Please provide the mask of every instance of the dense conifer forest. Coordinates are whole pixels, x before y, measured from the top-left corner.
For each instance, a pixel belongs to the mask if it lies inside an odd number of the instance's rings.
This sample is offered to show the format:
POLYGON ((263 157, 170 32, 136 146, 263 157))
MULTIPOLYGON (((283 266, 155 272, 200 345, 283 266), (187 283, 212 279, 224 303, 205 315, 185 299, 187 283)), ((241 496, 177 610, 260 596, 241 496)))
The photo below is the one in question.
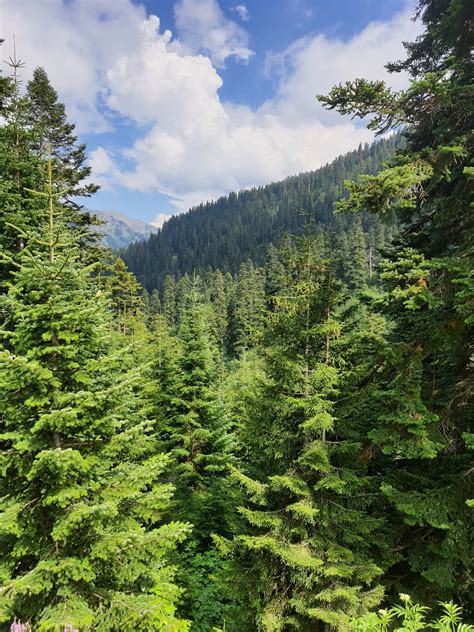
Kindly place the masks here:
MULTIPOLYGON (((299 235, 310 220, 318 228, 329 230, 343 242, 351 240, 358 221, 351 216, 335 215, 333 211, 334 203, 344 195, 344 181, 353 179, 362 174, 376 174, 394 155, 395 149, 403 145, 405 137, 395 134, 342 156, 317 171, 302 174, 259 188, 241 191, 197 207, 184 214, 171 217, 160 230, 145 240, 131 244, 120 253, 128 267, 147 290, 162 289, 167 274, 178 280, 181 276, 210 268, 236 275, 241 264, 250 259, 258 266, 263 266, 269 245, 279 246, 285 234, 299 235)), ((375 215, 362 214, 362 225, 369 246, 375 253, 393 233, 394 221, 381 220, 375 215)), ((337 250, 341 253, 347 245, 338 243, 337 250)))
POLYGON ((122 258, 102 246, 96 218, 75 203, 76 196, 94 195, 85 153, 44 70, 39 67, 24 87, 21 82, 22 62, 14 57, 0 83, 0 630, 16 632, 152 632, 303 632, 472 631, 474 618, 472 546, 474 251, 472 200, 472 4, 466 0, 419 0, 418 16, 424 30, 416 41, 405 45, 406 57, 389 65, 390 72, 408 72, 410 86, 396 93, 379 81, 355 80, 317 97, 328 108, 366 120, 377 134, 397 133, 340 158, 319 170, 211 202, 166 223, 160 232, 124 251, 122 258))

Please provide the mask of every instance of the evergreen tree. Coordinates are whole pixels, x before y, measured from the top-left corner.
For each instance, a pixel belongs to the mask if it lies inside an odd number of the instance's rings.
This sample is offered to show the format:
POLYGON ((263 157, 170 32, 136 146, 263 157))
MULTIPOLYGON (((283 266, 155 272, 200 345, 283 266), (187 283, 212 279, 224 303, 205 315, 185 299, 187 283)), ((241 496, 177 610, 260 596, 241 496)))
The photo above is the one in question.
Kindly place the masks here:
POLYGON ((108 269, 108 273, 105 279, 105 287, 110 294, 112 306, 117 316, 123 327, 125 327, 127 319, 131 317, 136 316, 143 307, 143 302, 139 294, 140 287, 133 274, 127 271, 125 264, 121 258, 117 258, 108 269))
MULTIPOLYGON (((237 275, 242 264, 251 259, 256 267, 264 266, 268 246, 272 243, 277 248, 283 245, 285 234, 302 234, 306 222, 305 217, 309 213, 319 228, 340 227, 346 231, 351 222, 333 213, 333 203, 344 195, 344 181, 354 179, 360 174, 376 174, 393 155, 395 148, 404 143, 399 133, 343 155, 316 171, 304 173, 261 187, 230 194, 215 201, 204 203, 167 221, 160 231, 151 235, 146 241, 131 244, 120 253, 129 268, 149 291, 156 287, 162 293, 165 276, 174 276, 176 281, 186 273, 190 276, 195 272, 202 274, 210 268, 237 275)), ((364 231, 369 229, 372 221, 371 217, 364 217, 364 231)))
POLYGON ((252 261, 247 261, 240 267, 232 303, 232 338, 233 346, 236 351, 241 352, 253 347, 261 340, 265 311, 264 280, 264 276, 261 269, 255 267, 252 261))
MULTIPOLYGON (((205 306, 200 302, 196 286, 192 285, 188 305, 182 316, 179 332, 183 352, 180 365, 183 377, 181 389, 181 396, 184 406, 180 413, 175 419, 174 439, 170 439, 175 444, 180 463, 180 477, 178 487, 184 494, 192 493, 187 510, 192 512, 191 505, 196 502, 198 507, 207 494, 208 481, 224 470, 227 464, 225 437, 226 426, 219 401, 216 396, 216 350, 212 344, 207 323, 205 306), (200 490, 205 494, 201 498, 200 490)), ((207 531, 214 520, 218 523, 223 516, 217 512, 211 516, 197 509, 192 524, 196 524, 197 519, 206 521, 207 526, 203 531, 207 531)), ((219 499, 206 498, 206 502, 213 502, 219 499)))
POLYGON ((213 309, 212 327, 215 338, 219 348, 223 351, 227 334, 228 326, 228 322, 229 300, 225 285, 225 278, 221 271, 217 270, 213 275, 213 280, 210 297, 212 303, 213 309))
POLYGON ((345 274, 349 287, 356 289, 362 289, 366 287, 368 274, 367 257, 367 250, 365 237, 360 216, 358 216, 348 236, 349 243, 348 252, 348 257, 346 261, 346 269, 345 274))
POLYGON ((163 314, 166 318, 166 322, 171 326, 176 324, 177 319, 176 306, 176 291, 175 282, 174 278, 168 275, 164 280, 163 291, 163 314))
POLYGON ((284 293, 275 297, 275 308, 269 328, 270 345, 266 351, 266 377, 261 390, 260 413, 249 422, 253 424, 252 452, 247 466, 248 474, 234 469, 234 478, 247 490, 248 502, 238 510, 247 523, 232 541, 218 540, 223 551, 232 555, 232 582, 239 585, 250 629, 273 631, 292 629, 307 630, 323 630, 329 625, 343 630, 352 617, 377 604, 383 593, 374 582, 380 572, 371 557, 369 536, 377 524, 365 513, 363 500, 352 496, 364 497, 364 478, 359 479, 357 462, 342 458, 335 463, 336 454, 347 454, 352 442, 345 443, 333 414, 334 402, 340 377, 332 346, 342 330, 334 311, 337 296, 330 264, 319 256, 320 242, 309 235, 286 263, 287 282, 284 293))
POLYGON ((149 312, 150 318, 154 318, 156 316, 161 313, 161 303, 159 293, 156 287, 152 292, 149 301, 149 312))
POLYGON ((283 264, 280 259, 280 254, 277 248, 272 244, 270 244, 267 251, 265 270, 265 294, 270 303, 268 307, 272 308, 273 297, 282 292, 285 277, 285 270, 283 264))
POLYGON ((232 438, 229 432, 223 400, 219 393, 217 382, 217 350, 212 343, 209 328, 212 324, 208 318, 209 313, 201 300, 199 279, 190 280, 190 294, 182 296, 182 306, 178 336, 172 332, 163 315, 156 318, 153 334, 153 358, 149 391, 156 419, 156 430, 165 449, 169 450, 175 460, 170 472, 176 486, 176 495, 170 516, 192 522, 194 527, 193 534, 179 558, 180 566, 183 570, 182 582, 186 589, 182 612, 193 620, 193 629, 205 632, 221 622, 225 608, 225 600, 213 576, 221 566, 221 557, 212 545, 211 533, 228 534, 228 515, 232 506, 227 482, 223 474, 232 456, 232 438))
POLYGON ((406 59, 388 65, 389 72, 407 71, 412 80, 408 89, 395 92, 379 81, 358 80, 334 88, 328 96, 319 98, 330 108, 359 117, 371 116, 369 127, 381 133, 405 124, 407 147, 387 170, 349 185, 349 197, 338 205, 343 212, 364 209, 382 215, 395 212, 405 227, 390 253, 382 275, 386 291, 384 312, 392 321, 388 359, 379 366, 378 399, 370 400, 362 414, 376 417, 370 436, 377 459, 372 466, 385 474, 381 491, 391 512, 388 519, 392 528, 392 566, 385 579, 397 591, 402 583, 404 590, 429 603, 442 598, 455 598, 472 609, 471 527, 467 501, 472 483, 472 362, 473 346, 472 317, 474 252, 472 246, 473 216, 468 197, 469 180, 472 176, 472 60, 469 52, 472 48, 472 7, 468 0, 420 0, 417 14, 426 29, 415 42, 406 44, 406 59))
POLYGON ((89 196, 98 190, 98 185, 83 183, 90 175, 91 169, 86 163, 85 144, 78 144, 78 140, 74 133, 75 125, 68 122, 64 104, 59 102, 57 93, 52 86, 44 69, 39 67, 34 70, 32 79, 27 84, 27 94, 30 104, 29 113, 30 123, 35 132, 32 147, 37 155, 42 158, 50 151, 52 156, 56 182, 61 190, 65 190, 68 197, 75 196, 89 196))
POLYGON ((37 206, 27 191, 29 189, 36 189, 41 187, 44 175, 42 161, 31 154, 30 147, 34 133, 28 126, 30 102, 21 95, 21 83, 20 72, 24 65, 14 54, 8 63, 11 73, 11 77, 2 77, 1 111, 2 121, 0 128, 0 171, 2 175, 0 182, 0 245, 3 255, 0 265, 0 282, 7 278, 16 258, 25 245, 25 235, 23 231, 27 226, 33 226, 41 221, 37 206))
POLYGON ((175 425, 177 416, 184 410, 185 403, 182 398, 183 374, 181 366, 183 358, 183 351, 181 342, 171 329, 164 316, 159 314, 155 316, 151 324, 151 364, 149 373, 150 381, 147 390, 152 407, 153 417, 156 421, 156 430, 162 442, 166 445, 167 449, 176 449, 176 443, 171 441, 171 437, 176 431, 175 425))
POLYGON ((77 237, 67 225, 63 208, 53 205, 55 194, 50 175, 46 193, 34 196, 37 204, 47 198, 47 214, 38 228, 33 227, 1 301, 9 331, 2 330, 0 397, 2 401, 0 451, 1 462, 0 493, 1 566, 0 615, 2 623, 17 618, 42 630, 59 630, 69 625, 80 629, 113 630, 189 629, 188 623, 175 618, 175 605, 180 593, 173 581, 173 571, 167 556, 190 529, 185 523, 162 521, 172 495, 172 485, 160 481, 169 457, 160 454, 135 386, 141 380, 139 366, 131 372, 123 372, 123 353, 110 342, 112 330, 105 295, 98 287, 92 268, 81 265, 77 237))
POLYGON ((146 321, 148 323, 150 319, 150 295, 146 289, 143 289, 141 295, 141 300, 143 313, 146 321))

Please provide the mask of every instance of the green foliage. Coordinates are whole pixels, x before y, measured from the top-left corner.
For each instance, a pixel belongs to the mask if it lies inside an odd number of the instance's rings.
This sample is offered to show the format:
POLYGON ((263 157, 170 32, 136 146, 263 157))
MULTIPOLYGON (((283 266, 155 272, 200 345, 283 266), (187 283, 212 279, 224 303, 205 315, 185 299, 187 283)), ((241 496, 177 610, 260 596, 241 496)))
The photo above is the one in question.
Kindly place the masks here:
POLYGON ((380 306, 390 325, 386 348, 376 361, 377 371, 366 384, 367 398, 358 408, 358 413, 372 419, 368 437, 373 441, 373 470, 381 473, 381 492, 390 503, 387 529, 392 555, 384 577, 391 591, 402 589, 431 604, 436 598, 454 598, 472 608, 471 521, 466 503, 472 484, 472 448, 467 441, 473 416, 472 381, 472 320, 473 218, 469 186, 473 99, 470 19, 471 11, 468 0, 420 0, 417 16, 426 28, 415 42, 406 44, 406 59, 388 65, 389 72, 407 71, 411 79, 408 89, 395 93, 380 82, 357 80, 335 88, 321 100, 330 108, 361 118, 371 116, 370 127, 380 134, 403 125, 408 145, 384 171, 349 184, 349 197, 338 204, 341 211, 368 211, 378 214, 397 214, 403 229, 383 265, 382 279, 385 293, 380 306))
POLYGON ((462 609, 452 602, 441 602, 439 606, 441 610, 441 614, 433 619, 429 614, 430 609, 413 602, 408 594, 400 594, 401 604, 388 609, 382 609, 375 613, 370 613, 351 622, 350 629, 356 632, 415 632, 419 630, 437 630, 441 632, 470 632, 474 631, 474 626, 462 622, 462 609))
POLYGON ((58 101, 57 94, 51 85, 44 68, 35 68, 32 79, 27 84, 26 91, 29 102, 28 117, 34 132, 31 148, 40 158, 45 157, 49 151, 52 160, 56 183, 59 189, 66 192, 68 196, 76 195, 89 196, 98 190, 99 186, 92 184, 80 184, 91 175, 91 168, 86 164, 85 145, 77 143, 77 138, 74 134, 75 125, 68 122, 64 105, 58 101))
POLYGON ((0 77, 0 243, 1 249, 0 340, 0 627, 19 619, 36 630, 148 630, 255 632, 379 630, 472 630, 461 618, 472 617, 472 394, 473 258, 471 130, 472 94, 467 0, 420 0, 419 13, 426 29, 407 49, 407 59, 389 65, 389 71, 407 71, 412 83, 397 93, 380 82, 360 79, 334 88, 322 102, 342 113, 371 118, 369 126, 380 134, 403 126, 406 147, 398 134, 352 152, 315 172, 219 199, 168 221, 161 231, 127 249, 122 260, 97 249, 91 219, 69 201, 72 193, 92 193, 83 151, 44 72, 38 68, 22 97, 19 60, 11 59, 12 77, 0 77), (373 612, 401 592, 403 604, 373 612), (128 265, 147 289, 143 293, 128 265))
POLYGON ((330 263, 320 257, 321 239, 308 236, 286 253, 284 291, 274 296, 265 352, 265 379, 260 385, 255 417, 250 415, 245 435, 251 440, 246 471, 233 468, 232 477, 245 491, 247 499, 239 509, 242 520, 232 540, 216 539, 222 551, 229 557, 229 570, 245 609, 250 612, 259 630, 322 629, 324 625, 347 626, 350 617, 378 604, 383 592, 377 581, 379 570, 371 557, 367 537, 375 527, 363 512, 364 502, 353 503, 350 498, 356 489, 362 497, 365 490, 357 480, 357 465, 338 464, 338 453, 348 449, 333 413, 339 378, 338 365, 340 361, 334 346, 341 335, 341 324, 336 317, 339 291, 335 285, 330 263))
MULTIPOLYGON (((196 271, 203 275, 210 268, 237 275, 242 265, 252 259, 254 266, 264 266, 269 245, 280 248, 287 234, 297 235, 302 233, 309 216, 320 229, 327 229, 338 235, 349 233, 353 222, 352 218, 334 214, 333 203, 344 196, 344 181, 353 179, 362 174, 376 174, 393 156, 395 150, 404 140, 396 134, 370 145, 363 145, 315 171, 289 177, 284 180, 259 188, 232 193, 213 202, 204 203, 186 213, 172 217, 159 232, 153 234, 145 241, 133 243, 122 251, 121 255, 129 269, 134 273, 141 284, 151 292, 156 287, 163 293, 165 284, 169 287, 169 276, 177 280, 186 274, 190 276, 196 271)), ((364 215, 363 223, 364 234, 380 225, 379 219, 364 215)))
POLYGON ((92 267, 81 264, 77 237, 66 223, 63 208, 53 202, 59 195, 52 186, 51 163, 46 193, 34 194, 40 210, 43 205, 43 222, 27 234, 27 241, 0 301, 7 329, 2 330, 3 347, 0 352, 1 446, 0 508, 3 535, 0 541, 3 563, 0 596, 1 620, 9 621, 16 617, 32 623, 39 630, 56 630, 68 623, 82 629, 121 630, 164 628, 186 630, 189 624, 174 617, 180 591, 173 582, 173 569, 168 560, 169 554, 190 530, 185 522, 162 522, 174 489, 162 479, 169 464, 169 457, 159 453, 137 389, 141 379, 139 368, 127 372, 123 351, 111 345, 112 327, 105 297, 98 288, 92 267))

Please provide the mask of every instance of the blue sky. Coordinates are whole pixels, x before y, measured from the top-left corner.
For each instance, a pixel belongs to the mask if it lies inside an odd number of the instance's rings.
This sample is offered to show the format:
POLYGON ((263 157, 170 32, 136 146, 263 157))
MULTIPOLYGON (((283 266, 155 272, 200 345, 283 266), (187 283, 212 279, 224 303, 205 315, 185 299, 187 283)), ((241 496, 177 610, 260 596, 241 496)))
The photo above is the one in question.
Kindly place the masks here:
POLYGON ((372 138, 364 126, 323 110, 314 97, 336 83, 360 76, 386 79, 395 89, 404 87, 407 77, 386 75, 384 64, 403 55, 401 40, 412 40, 420 28, 410 20, 413 10, 406 0, 144 0, 0 0, 0 7, 7 52, 14 32, 27 79, 35 66, 43 64, 87 147, 94 178, 103 188, 87 205, 93 209, 115 210, 149 221, 162 222, 168 215, 234 190, 258 185, 316 167, 372 138))

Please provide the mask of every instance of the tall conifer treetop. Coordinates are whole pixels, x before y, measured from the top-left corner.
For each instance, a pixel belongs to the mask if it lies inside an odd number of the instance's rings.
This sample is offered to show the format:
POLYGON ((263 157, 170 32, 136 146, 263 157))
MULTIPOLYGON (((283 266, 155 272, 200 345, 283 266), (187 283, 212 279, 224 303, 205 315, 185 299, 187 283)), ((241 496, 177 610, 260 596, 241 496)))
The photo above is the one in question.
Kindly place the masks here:
POLYGON ((45 156, 49 147, 51 151, 55 172, 55 180, 60 188, 65 189, 69 197, 75 195, 88 196, 97 191, 99 186, 91 184, 83 184, 90 175, 92 169, 86 164, 85 145, 78 143, 78 138, 74 133, 75 125, 68 122, 64 104, 58 101, 58 94, 52 86, 44 69, 36 68, 31 79, 27 85, 27 95, 30 101, 30 107, 29 114, 31 123, 35 131, 35 140, 32 148, 41 156, 45 156))
POLYGON ((381 488, 395 514, 395 525, 401 520, 405 527, 394 534, 399 560, 393 564, 393 580, 403 575, 423 599, 457 594, 473 606, 467 595, 472 588, 472 527, 466 502, 472 492, 472 453, 474 322, 472 315, 474 302, 474 216, 472 212, 472 158, 474 113, 472 3, 467 0, 421 0, 416 14, 426 28, 414 43, 406 44, 407 59, 387 65, 390 72, 408 71, 412 81, 406 90, 395 92, 382 83, 360 79, 336 87, 326 96, 318 97, 328 107, 356 117, 371 116, 370 127, 379 133, 403 125, 408 144, 387 170, 348 184, 349 196, 337 205, 342 212, 366 210, 380 214, 395 213, 403 223, 401 233, 384 265, 385 306, 383 310, 391 325, 384 376, 366 414, 375 414, 375 425, 369 435, 380 451, 392 457, 392 463, 382 461, 386 479, 381 488))
POLYGON ((77 236, 65 223, 62 206, 56 204, 51 174, 45 193, 33 194, 40 209, 47 205, 47 212, 38 228, 25 235, 28 242, 0 300, 8 330, 2 330, 0 397, 2 403, 0 445, 0 546, 2 562, 0 584, 0 621, 7 622, 16 618, 32 624, 35 630, 61 630, 68 624, 83 630, 147 630, 156 629, 187 630, 189 624, 176 618, 174 601, 180 596, 166 556, 189 531, 187 523, 163 522, 162 517, 173 493, 172 485, 161 481, 162 472, 168 467, 168 457, 159 453, 137 389, 141 379, 139 370, 125 372, 122 365, 123 353, 113 343, 114 332, 107 308, 106 296, 99 288, 91 266, 80 264, 77 236))

